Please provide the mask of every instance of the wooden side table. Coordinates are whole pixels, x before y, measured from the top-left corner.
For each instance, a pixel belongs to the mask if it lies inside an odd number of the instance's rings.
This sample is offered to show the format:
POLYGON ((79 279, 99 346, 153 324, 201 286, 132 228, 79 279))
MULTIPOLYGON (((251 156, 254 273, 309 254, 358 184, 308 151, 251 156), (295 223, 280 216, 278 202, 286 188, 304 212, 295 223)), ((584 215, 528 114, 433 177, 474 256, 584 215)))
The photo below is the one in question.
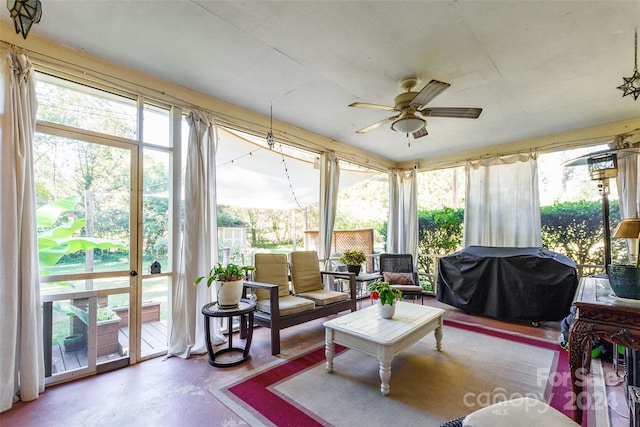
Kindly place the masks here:
POLYGON ((237 308, 227 309, 222 309, 215 303, 206 304, 201 311, 204 316, 205 328, 205 339, 209 357, 209 362, 212 366, 219 367, 229 367, 238 365, 249 359, 249 352, 252 339, 254 319, 254 313, 256 309, 256 303, 247 299, 242 299, 237 308), (210 328, 210 318, 222 318, 227 317, 229 321, 229 325, 232 325, 232 319, 236 316, 240 316, 240 325, 241 331, 247 330, 245 348, 233 347, 233 335, 231 331, 228 336, 228 347, 214 352, 211 341, 210 328), (225 353, 241 353, 241 356, 228 362, 216 361, 216 357, 225 353))
POLYGON ((602 338, 619 345, 636 350, 640 350, 640 300, 630 300, 616 297, 611 289, 607 278, 593 277, 583 277, 580 282, 575 299, 574 304, 577 308, 576 315, 570 329, 569 337, 570 363, 573 398, 573 418, 579 425, 582 421, 583 413, 586 406, 590 403, 590 399, 584 395, 584 376, 590 369, 592 343, 595 338, 602 338))
POLYGON ((367 288, 369 283, 384 277, 378 273, 362 273, 356 276, 355 279, 357 286, 357 298, 366 298, 369 294, 367 288))

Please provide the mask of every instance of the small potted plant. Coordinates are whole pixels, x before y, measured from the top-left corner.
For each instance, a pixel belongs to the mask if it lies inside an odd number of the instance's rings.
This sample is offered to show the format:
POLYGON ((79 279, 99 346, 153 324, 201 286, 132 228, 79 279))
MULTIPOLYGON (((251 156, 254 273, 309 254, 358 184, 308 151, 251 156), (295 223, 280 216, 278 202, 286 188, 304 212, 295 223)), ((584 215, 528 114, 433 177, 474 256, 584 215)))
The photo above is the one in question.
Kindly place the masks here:
POLYGON ((215 282, 215 286, 218 306, 222 308, 236 308, 242 296, 243 285, 243 281, 247 272, 255 269, 251 266, 240 266, 230 263, 223 267, 221 263, 217 263, 209 272, 208 276, 202 276, 196 279, 194 286, 206 279, 207 288, 211 286, 215 282))
POLYGON ((339 259, 341 263, 347 266, 347 270, 356 274, 357 276, 360 272, 361 266, 366 260, 366 254, 361 250, 356 249, 350 250, 348 249, 343 252, 339 259))
POLYGON ((392 317, 395 311, 395 301, 402 301, 402 292, 398 289, 394 288, 387 282, 378 279, 368 285, 368 289, 370 292, 370 298, 377 302, 379 312, 382 318, 388 319, 392 317))

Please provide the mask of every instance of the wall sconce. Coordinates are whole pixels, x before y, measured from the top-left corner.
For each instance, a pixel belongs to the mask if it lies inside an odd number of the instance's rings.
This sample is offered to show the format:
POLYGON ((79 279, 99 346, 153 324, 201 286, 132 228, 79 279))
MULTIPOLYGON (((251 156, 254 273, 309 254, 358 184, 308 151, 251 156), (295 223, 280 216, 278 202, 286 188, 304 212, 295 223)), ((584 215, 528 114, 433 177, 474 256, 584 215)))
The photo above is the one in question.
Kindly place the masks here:
POLYGON ((37 23, 40 21, 42 13, 42 8, 40 0, 7 0, 7 7, 14 22, 16 33, 22 33, 24 39, 26 39, 29 31, 33 23, 37 23))

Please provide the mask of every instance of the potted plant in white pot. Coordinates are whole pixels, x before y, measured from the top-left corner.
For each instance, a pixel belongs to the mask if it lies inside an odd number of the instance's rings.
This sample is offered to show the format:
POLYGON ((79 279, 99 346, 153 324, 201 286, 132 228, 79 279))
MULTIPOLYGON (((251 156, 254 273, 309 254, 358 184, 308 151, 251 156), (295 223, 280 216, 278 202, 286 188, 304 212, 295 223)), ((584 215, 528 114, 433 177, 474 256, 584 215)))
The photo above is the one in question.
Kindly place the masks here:
POLYGON ((347 266, 347 271, 355 273, 357 276, 360 272, 362 264, 366 261, 366 255, 362 250, 354 249, 352 250, 345 250, 342 254, 339 259, 341 263, 347 266))
POLYGON ((202 276, 196 279, 194 286, 206 279, 207 288, 211 286, 214 282, 218 306, 224 309, 237 307, 242 296, 243 282, 248 271, 253 271, 255 267, 249 266, 240 266, 230 263, 223 267, 221 263, 217 263, 209 272, 208 276, 202 276))
POLYGON ((387 282, 378 279, 368 285, 368 289, 370 292, 370 298, 374 301, 376 301, 379 313, 382 318, 388 319, 392 318, 395 312, 395 303, 402 300, 402 293, 399 289, 394 288, 387 282))

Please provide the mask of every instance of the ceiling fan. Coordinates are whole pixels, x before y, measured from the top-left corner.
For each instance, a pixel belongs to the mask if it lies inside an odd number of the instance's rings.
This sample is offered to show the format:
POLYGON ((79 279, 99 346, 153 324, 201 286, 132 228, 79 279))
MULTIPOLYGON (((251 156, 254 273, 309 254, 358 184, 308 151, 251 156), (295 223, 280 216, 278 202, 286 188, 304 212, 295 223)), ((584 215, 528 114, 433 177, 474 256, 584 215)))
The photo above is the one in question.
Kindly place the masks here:
POLYGON ((441 107, 425 108, 426 105, 445 90, 450 87, 450 83, 432 80, 418 92, 411 91, 418 83, 418 78, 407 78, 401 82, 400 87, 406 91, 396 96, 394 107, 376 104, 357 102, 351 103, 349 107, 355 107, 390 111, 394 111, 398 114, 379 121, 356 131, 356 133, 366 133, 391 121, 391 130, 407 134, 411 133, 415 139, 428 135, 426 127, 427 121, 415 113, 425 117, 478 118, 482 108, 467 108, 441 107))

